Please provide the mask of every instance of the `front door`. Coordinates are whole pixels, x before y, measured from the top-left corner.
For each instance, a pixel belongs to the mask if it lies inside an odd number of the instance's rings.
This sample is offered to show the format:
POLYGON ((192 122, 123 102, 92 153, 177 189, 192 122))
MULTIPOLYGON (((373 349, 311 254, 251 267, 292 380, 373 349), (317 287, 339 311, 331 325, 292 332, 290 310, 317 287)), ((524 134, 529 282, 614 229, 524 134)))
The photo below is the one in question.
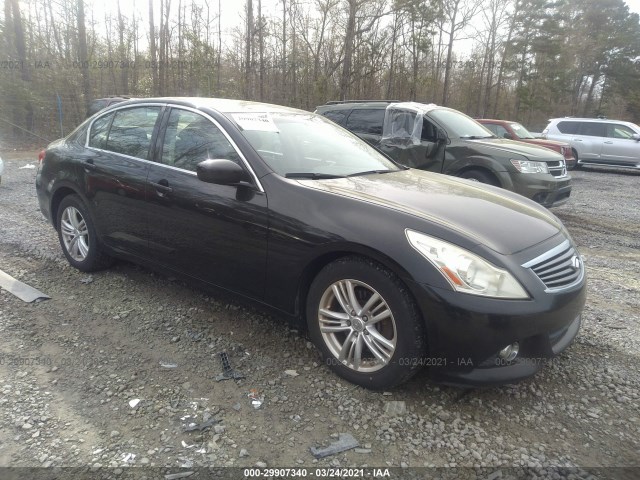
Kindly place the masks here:
POLYGON ((427 118, 422 116, 422 128, 415 128, 416 116, 415 112, 393 111, 388 114, 392 117, 387 120, 394 127, 389 130, 388 136, 383 137, 378 148, 386 154, 401 164, 413 168, 440 173, 443 172, 445 153, 445 142, 438 140, 438 127, 427 118))
POLYGON ((246 168, 239 155, 219 126, 209 118, 191 110, 180 108, 171 108, 162 139, 161 158, 150 167, 146 192, 148 206, 149 244, 157 263, 200 280, 256 298, 263 297, 267 247, 267 199, 265 194, 249 187, 239 187, 206 183, 198 179, 195 172, 197 164, 208 159, 226 159, 234 161, 246 168))
POLYGON ((622 124, 607 124, 607 137, 604 141, 601 156, 603 160, 627 163, 635 165, 640 163, 640 142, 633 137, 637 132, 622 124))

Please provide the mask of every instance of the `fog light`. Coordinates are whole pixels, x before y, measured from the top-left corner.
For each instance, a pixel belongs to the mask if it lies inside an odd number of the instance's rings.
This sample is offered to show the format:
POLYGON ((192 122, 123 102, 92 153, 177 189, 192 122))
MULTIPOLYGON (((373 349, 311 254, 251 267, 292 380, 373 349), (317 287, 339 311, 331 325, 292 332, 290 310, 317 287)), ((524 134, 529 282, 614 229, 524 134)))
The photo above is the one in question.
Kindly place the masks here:
POLYGON ((509 362, 513 361, 517 356, 519 352, 519 342, 515 342, 502 349, 499 353, 500 358, 509 362))

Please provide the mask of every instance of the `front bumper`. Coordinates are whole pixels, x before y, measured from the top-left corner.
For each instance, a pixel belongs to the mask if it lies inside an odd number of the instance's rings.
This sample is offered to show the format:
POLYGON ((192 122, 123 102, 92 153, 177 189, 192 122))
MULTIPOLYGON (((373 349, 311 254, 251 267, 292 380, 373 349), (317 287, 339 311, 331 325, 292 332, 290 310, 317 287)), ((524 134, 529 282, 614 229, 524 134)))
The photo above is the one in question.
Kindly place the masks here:
POLYGON ((558 178, 545 174, 519 174, 515 180, 513 190, 517 193, 526 197, 548 208, 560 206, 569 200, 571 192, 571 179, 568 175, 562 178, 558 178))
POLYGON ((546 294, 539 298, 523 301, 486 298, 439 289, 415 283, 410 288, 418 290, 417 299, 426 324, 428 340, 428 352, 425 364, 429 366, 430 376, 435 382, 461 386, 485 386, 517 382, 533 375, 569 346, 577 334, 581 324, 581 313, 586 300, 586 283, 583 279, 581 284, 563 292, 546 294), (500 350, 517 341, 520 347, 518 355, 514 361, 508 362, 499 357, 500 350))

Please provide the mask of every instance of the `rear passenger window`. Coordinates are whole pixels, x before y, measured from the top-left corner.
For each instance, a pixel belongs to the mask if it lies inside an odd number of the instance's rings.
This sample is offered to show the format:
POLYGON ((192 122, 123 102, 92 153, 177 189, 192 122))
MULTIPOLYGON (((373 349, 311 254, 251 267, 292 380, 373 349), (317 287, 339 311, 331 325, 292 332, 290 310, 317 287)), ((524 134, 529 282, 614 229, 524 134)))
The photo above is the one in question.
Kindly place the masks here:
POLYGON ((336 111, 330 111, 322 114, 322 115, 340 125, 344 125, 344 121, 347 115, 348 111, 349 110, 340 110, 336 111))
POLYGON ((494 135, 498 135, 498 126, 494 124, 482 124, 485 128, 489 129, 494 135))
POLYGON ((579 122, 573 121, 562 121, 558 123, 557 127, 560 132, 564 134, 578 134, 579 122))
POLYGON ((511 136, 507 130, 502 126, 498 125, 494 126, 496 127, 494 133, 500 138, 511 138, 511 136), (509 134, 509 136, 505 137, 505 134, 509 134))
POLYGON ((350 130, 355 133, 382 135, 382 129, 385 113, 385 109, 354 109, 349 116, 347 120, 346 127, 350 130))
POLYGON ((606 124, 595 122, 585 122, 580 125, 579 133, 580 135, 600 137, 606 137, 606 124))
POLYGON ((170 114, 163 144, 162 163, 168 165, 195 172, 198 163, 208 159, 227 159, 242 165, 240 156, 219 128, 206 118, 194 112, 173 108, 170 114))
POLYGON ((89 137, 89 146, 95 148, 104 149, 106 146, 108 131, 111 122, 113 118, 114 114, 105 115, 95 120, 92 125, 89 137))
POLYGON ((116 111, 113 121, 110 128, 105 149, 117 153, 129 156, 143 159, 147 159, 152 135, 157 118, 160 111, 160 107, 136 107, 128 109, 116 111))

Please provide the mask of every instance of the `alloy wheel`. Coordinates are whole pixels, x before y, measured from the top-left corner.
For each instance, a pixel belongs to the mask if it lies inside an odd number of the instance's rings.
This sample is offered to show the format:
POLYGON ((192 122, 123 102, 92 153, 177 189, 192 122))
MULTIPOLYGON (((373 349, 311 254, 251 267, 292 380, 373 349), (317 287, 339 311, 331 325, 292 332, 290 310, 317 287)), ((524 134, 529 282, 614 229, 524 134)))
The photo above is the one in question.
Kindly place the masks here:
POLYGON ((343 279, 331 284, 322 295, 318 312, 318 318, 321 335, 331 354, 342 364, 355 371, 363 373, 374 372, 386 366, 392 358, 396 348, 397 335, 395 319, 389 306, 382 296, 373 288, 365 283, 354 279, 343 279))

